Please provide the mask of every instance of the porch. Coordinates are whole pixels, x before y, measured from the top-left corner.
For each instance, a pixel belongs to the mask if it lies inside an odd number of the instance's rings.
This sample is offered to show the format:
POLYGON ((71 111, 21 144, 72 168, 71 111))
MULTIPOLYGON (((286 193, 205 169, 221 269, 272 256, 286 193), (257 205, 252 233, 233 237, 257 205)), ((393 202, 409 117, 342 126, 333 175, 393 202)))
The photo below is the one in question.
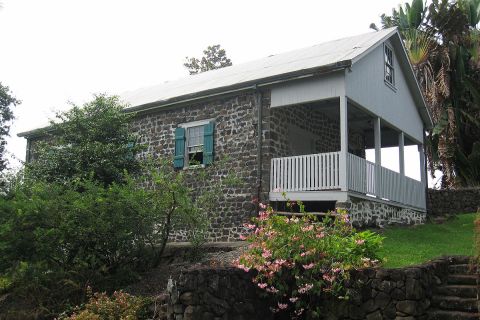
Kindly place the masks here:
POLYGON ((272 146, 272 155, 270 167, 270 188, 269 197, 270 201, 285 201, 284 192, 287 199, 315 202, 346 202, 353 198, 376 202, 422 212, 426 212, 426 173, 422 131, 414 132, 397 127, 345 96, 336 98, 312 102, 306 104, 277 107, 272 114, 275 122, 271 125, 277 139, 272 146), (396 160, 396 170, 387 167, 392 157, 396 160), (414 174, 406 174, 406 158, 408 170, 415 166, 414 174), (407 158, 404 151, 408 148, 409 154, 407 158), (391 152, 387 158, 385 150, 391 152), (413 149, 416 156, 410 156, 413 149), (382 154, 388 159, 382 159, 382 154))
POLYGON ((423 182, 416 180, 350 153, 346 153, 346 168, 342 167, 342 152, 337 152, 324 153, 277 158, 272 158, 271 164, 270 201, 284 201, 283 192, 286 192, 286 198, 305 201, 346 201, 350 196, 385 202, 395 205, 405 206, 424 211, 426 207, 425 186, 423 182))

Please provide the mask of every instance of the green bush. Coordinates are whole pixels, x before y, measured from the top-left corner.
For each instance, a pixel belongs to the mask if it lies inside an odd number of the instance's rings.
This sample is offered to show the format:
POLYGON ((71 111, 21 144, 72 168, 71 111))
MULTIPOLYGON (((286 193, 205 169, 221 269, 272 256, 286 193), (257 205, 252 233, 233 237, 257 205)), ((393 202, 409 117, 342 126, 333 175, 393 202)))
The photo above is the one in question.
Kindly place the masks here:
POLYGON ((90 297, 88 302, 82 307, 78 308, 69 316, 60 317, 61 320, 133 320, 146 319, 148 314, 147 307, 149 302, 148 299, 133 296, 121 291, 115 291, 110 297, 105 293, 96 293, 90 297))
POLYGON ((228 177, 212 176, 218 170, 214 166, 198 171, 198 178, 210 182, 210 188, 195 190, 188 187, 183 171, 175 171, 170 161, 155 161, 146 166, 144 175, 131 178, 126 172, 122 183, 112 183, 106 187, 101 181, 89 179, 75 179, 64 183, 24 180, 13 184, 6 195, 0 198, 0 283, 3 289, 26 301, 31 301, 46 315, 54 315, 68 307, 79 303, 84 299, 86 286, 91 286, 97 291, 112 291, 135 280, 139 273, 158 265, 167 242, 172 232, 179 227, 186 228, 190 237, 195 237, 198 246, 204 241, 215 204, 223 194, 217 191, 221 184, 230 183, 228 177), (146 186, 140 187, 143 182, 146 186))
MULTIPOLYGON (((348 221, 348 214, 344 211, 335 211, 335 219, 328 217, 322 221, 317 221, 314 216, 305 215, 291 218, 274 214, 271 207, 265 208, 258 218, 254 218, 254 223, 245 226, 252 231, 246 238, 250 245, 248 250, 241 256, 238 266, 246 271, 252 269, 256 271, 256 275, 252 281, 274 298, 276 305, 272 307, 272 311, 277 312, 281 311, 289 312, 293 318, 303 317, 307 309, 310 317, 315 318, 321 315, 315 300, 325 296, 332 296, 344 299, 348 298, 349 293, 345 286, 345 282, 349 279, 349 271, 358 268, 374 266, 380 262, 377 254, 383 239, 378 235, 369 231, 357 232, 348 221)), ((303 206, 299 203, 302 212, 304 213, 303 206)))

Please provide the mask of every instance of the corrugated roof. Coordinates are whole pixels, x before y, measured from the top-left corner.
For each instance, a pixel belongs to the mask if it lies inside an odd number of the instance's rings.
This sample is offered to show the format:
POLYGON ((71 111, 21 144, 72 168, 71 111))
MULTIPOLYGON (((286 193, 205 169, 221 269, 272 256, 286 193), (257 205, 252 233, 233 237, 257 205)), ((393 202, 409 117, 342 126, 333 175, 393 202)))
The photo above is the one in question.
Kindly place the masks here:
POLYGON ((395 27, 378 31, 374 31, 360 35, 331 41, 305 48, 271 56, 253 61, 189 76, 178 80, 127 92, 120 96, 133 107, 137 107, 148 104, 161 104, 182 96, 191 96, 203 92, 208 92, 232 87, 263 80, 278 76, 329 66, 333 66, 338 62, 354 61, 362 56, 370 49, 397 31, 395 27))

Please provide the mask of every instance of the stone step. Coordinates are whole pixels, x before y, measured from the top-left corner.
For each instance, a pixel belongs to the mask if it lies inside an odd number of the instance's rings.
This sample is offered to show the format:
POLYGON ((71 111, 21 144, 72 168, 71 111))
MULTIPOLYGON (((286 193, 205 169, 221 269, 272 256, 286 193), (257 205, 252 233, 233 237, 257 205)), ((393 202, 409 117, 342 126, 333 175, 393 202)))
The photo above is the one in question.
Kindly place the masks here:
POLYGON ((435 310, 431 310, 428 314, 428 319, 433 320, 476 320, 480 319, 480 313, 459 312, 455 311, 435 310))
POLYGON ((432 305, 440 309, 445 310, 457 311, 466 312, 478 312, 478 306, 479 302, 476 298, 462 298, 454 296, 433 296, 432 301, 432 305))
POLYGON ((453 256, 449 258, 450 262, 450 264, 469 264, 471 259, 470 257, 466 256, 453 256))
POLYGON ((450 265, 448 268, 450 274, 473 274, 475 273, 472 265, 468 264, 453 264, 455 265, 450 265))
POLYGON ((466 298, 477 298, 478 292, 479 294, 478 289, 476 285, 444 285, 446 286, 441 286, 436 288, 435 291, 436 294, 446 296, 454 296, 466 298))
POLYGON ((450 284, 455 285, 476 285, 477 283, 477 275, 462 275, 452 274, 448 276, 447 281, 450 284))

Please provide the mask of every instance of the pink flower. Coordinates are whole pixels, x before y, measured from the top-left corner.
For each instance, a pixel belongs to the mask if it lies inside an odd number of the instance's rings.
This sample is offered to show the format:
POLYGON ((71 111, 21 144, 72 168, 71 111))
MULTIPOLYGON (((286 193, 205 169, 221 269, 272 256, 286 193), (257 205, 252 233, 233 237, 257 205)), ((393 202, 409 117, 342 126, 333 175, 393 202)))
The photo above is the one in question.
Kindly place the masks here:
POLYGON ((277 259, 276 258, 275 263, 281 266, 282 265, 286 263, 286 260, 282 259, 277 259))
POLYGON ((253 224, 244 224, 243 226, 246 228, 251 230, 256 228, 257 227, 253 224))
POLYGON ((336 268, 334 269, 333 270, 334 273, 338 273, 342 270, 340 268, 336 268))
POLYGON ((323 277, 324 280, 329 282, 333 282, 334 281, 336 277, 334 276, 329 276, 328 274, 324 274, 323 277))
POLYGON ((302 227, 302 231, 307 232, 313 230, 313 225, 308 225, 310 226, 302 227))
POLYGON ((304 286, 299 288, 298 291, 301 294, 303 294, 307 292, 313 288, 313 284, 305 284, 304 286))
POLYGON ((319 239, 323 238, 325 235, 322 231, 321 233, 317 234, 316 233, 316 238, 319 239))
POLYGON ((267 205, 262 203, 259 203, 259 207, 262 209, 266 209, 267 207, 267 205))
POLYGON ((258 287, 262 289, 264 289, 269 285, 266 283, 258 283, 258 287))
POLYGON ((279 290, 272 286, 271 287, 266 289, 267 292, 273 293, 277 293, 279 290))
POLYGON ((237 267, 245 271, 245 272, 249 272, 250 270, 251 269, 247 267, 242 264, 239 264, 237 267))
POLYGON ((272 255, 271 251, 267 249, 264 249, 263 254, 262 252, 262 257, 266 259, 271 257, 272 255))
POLYGON ((280 310, 283 310, 287 308, 288 306, 288 304, 283 304, 279 302, 278 304, 277 304, 280 310))
POLYGON ((298 302, 298 297, 292 297, 288 300, 290 300, 290 302, 295 303, 297 300, 298 302))
POLYGON ((295 314, 298 316, 302 314, 304 312, 304 308, 300 308, 302 309, 295 310, 295 314))
POLYGON ((355 241, 357 245, 363 245, 365 242, 365 240, 361 239, 359 239, 355 241))
POLYGON ((301 266, 306 270, 312 269, 315 265, 315 263, 309 263, 311 264, 303 265, 301 266))
POLYGON ((245 240, 248 238, 244 235, 242 234, 239 236, 240 240, 245 240))

